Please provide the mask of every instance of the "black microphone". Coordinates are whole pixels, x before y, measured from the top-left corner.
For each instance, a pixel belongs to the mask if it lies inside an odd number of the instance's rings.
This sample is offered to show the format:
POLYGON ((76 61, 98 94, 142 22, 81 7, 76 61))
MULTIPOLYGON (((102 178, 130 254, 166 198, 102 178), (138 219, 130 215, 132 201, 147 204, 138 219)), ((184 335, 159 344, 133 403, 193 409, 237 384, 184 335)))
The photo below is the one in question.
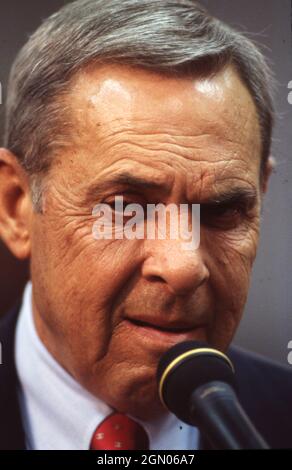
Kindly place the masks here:
POLYGON ((229 358, 221 352, 212 348, 206 343, 195 341, 188 341, 174 345, 162 356, 157 369, 157 379, 160 398, 164 406, 177 416, 180 420, 197 427, 208 440, 214 449, 268 449, 268 445, 255 428, 241 406, 235 393, 236 385, 233 365, 229 358))

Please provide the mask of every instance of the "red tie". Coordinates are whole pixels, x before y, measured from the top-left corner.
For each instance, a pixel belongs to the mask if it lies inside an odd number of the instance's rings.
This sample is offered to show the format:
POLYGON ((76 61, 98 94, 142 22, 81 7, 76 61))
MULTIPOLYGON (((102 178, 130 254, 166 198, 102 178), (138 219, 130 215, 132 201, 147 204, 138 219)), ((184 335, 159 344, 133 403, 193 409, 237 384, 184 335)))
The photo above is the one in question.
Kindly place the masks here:
POLYGON ((104 420, 96 429, 92 438, 90 446, 90 450, 149 450, 149 439, 146 432, 142 426, 124 414, 118 413, 113 413, 104 420))

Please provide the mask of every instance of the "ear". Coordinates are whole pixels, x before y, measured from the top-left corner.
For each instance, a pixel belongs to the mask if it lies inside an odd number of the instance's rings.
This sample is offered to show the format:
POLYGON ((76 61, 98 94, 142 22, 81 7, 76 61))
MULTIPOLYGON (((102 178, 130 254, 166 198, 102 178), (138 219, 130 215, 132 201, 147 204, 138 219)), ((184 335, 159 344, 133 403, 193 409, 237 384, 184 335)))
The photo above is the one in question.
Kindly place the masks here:
POLYGON ((0 151, 0 236, 7 247, 17 258, 24 259, 30 257, 30 229, 32 213, 33 213, 29 187, 29 183, 28 178, 17 159, 12 153, 5 149, 1 148, 0 151))
POLYGON ((272 172, 275 168, 276 166, 276 161, 274 157, 273 156, 269 156, 264 168, 262 177, 261 188, 263 194, 267 192, 269 180, 272 172))

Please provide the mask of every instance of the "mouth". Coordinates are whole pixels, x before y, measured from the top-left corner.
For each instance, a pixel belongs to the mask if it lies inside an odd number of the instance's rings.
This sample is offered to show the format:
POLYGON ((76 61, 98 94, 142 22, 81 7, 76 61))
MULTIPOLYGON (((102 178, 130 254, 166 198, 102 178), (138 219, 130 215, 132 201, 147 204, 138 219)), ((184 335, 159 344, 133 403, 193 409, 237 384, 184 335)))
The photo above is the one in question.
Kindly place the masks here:
POLYGON ((173 333, 186 333, 194 329, 194 327, 190 327, 170 326, 163 326, 143 321, 130 319, 126 319, 131 322, 135 325, 139 327, 148 328, 153 328, 158 330, 159 331, 173 333))
POLYGON ((179 342, 190 340, 206 340, 206 325, 201 324, 199 325, 188 325, 177 322, 173 324, 159 322, 155 319, 147 321, 138 319, 128 318, 124 318, 124 322, 129 332, 131 338, 137 337, 144 342, 153 344, 154 343, 164 343, 175 344, 179 342))

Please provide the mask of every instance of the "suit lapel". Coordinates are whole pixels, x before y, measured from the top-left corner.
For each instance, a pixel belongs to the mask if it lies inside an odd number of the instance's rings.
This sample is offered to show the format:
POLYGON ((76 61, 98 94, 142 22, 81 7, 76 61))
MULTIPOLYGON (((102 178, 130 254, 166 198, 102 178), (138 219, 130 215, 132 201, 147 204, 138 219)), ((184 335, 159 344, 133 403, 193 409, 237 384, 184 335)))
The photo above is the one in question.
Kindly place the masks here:
POLYGON ((16 372, 14 354, 15 334, 16 324, 20 307, 20 300, 17 305, 1 319, 0 326, 0 338, 2 353, 2 363, 0 366, 0 450, 17 450, 25 449, 25 437, 22 422, 19 402, 18 397, 18 390, 19 386, 16 372))

